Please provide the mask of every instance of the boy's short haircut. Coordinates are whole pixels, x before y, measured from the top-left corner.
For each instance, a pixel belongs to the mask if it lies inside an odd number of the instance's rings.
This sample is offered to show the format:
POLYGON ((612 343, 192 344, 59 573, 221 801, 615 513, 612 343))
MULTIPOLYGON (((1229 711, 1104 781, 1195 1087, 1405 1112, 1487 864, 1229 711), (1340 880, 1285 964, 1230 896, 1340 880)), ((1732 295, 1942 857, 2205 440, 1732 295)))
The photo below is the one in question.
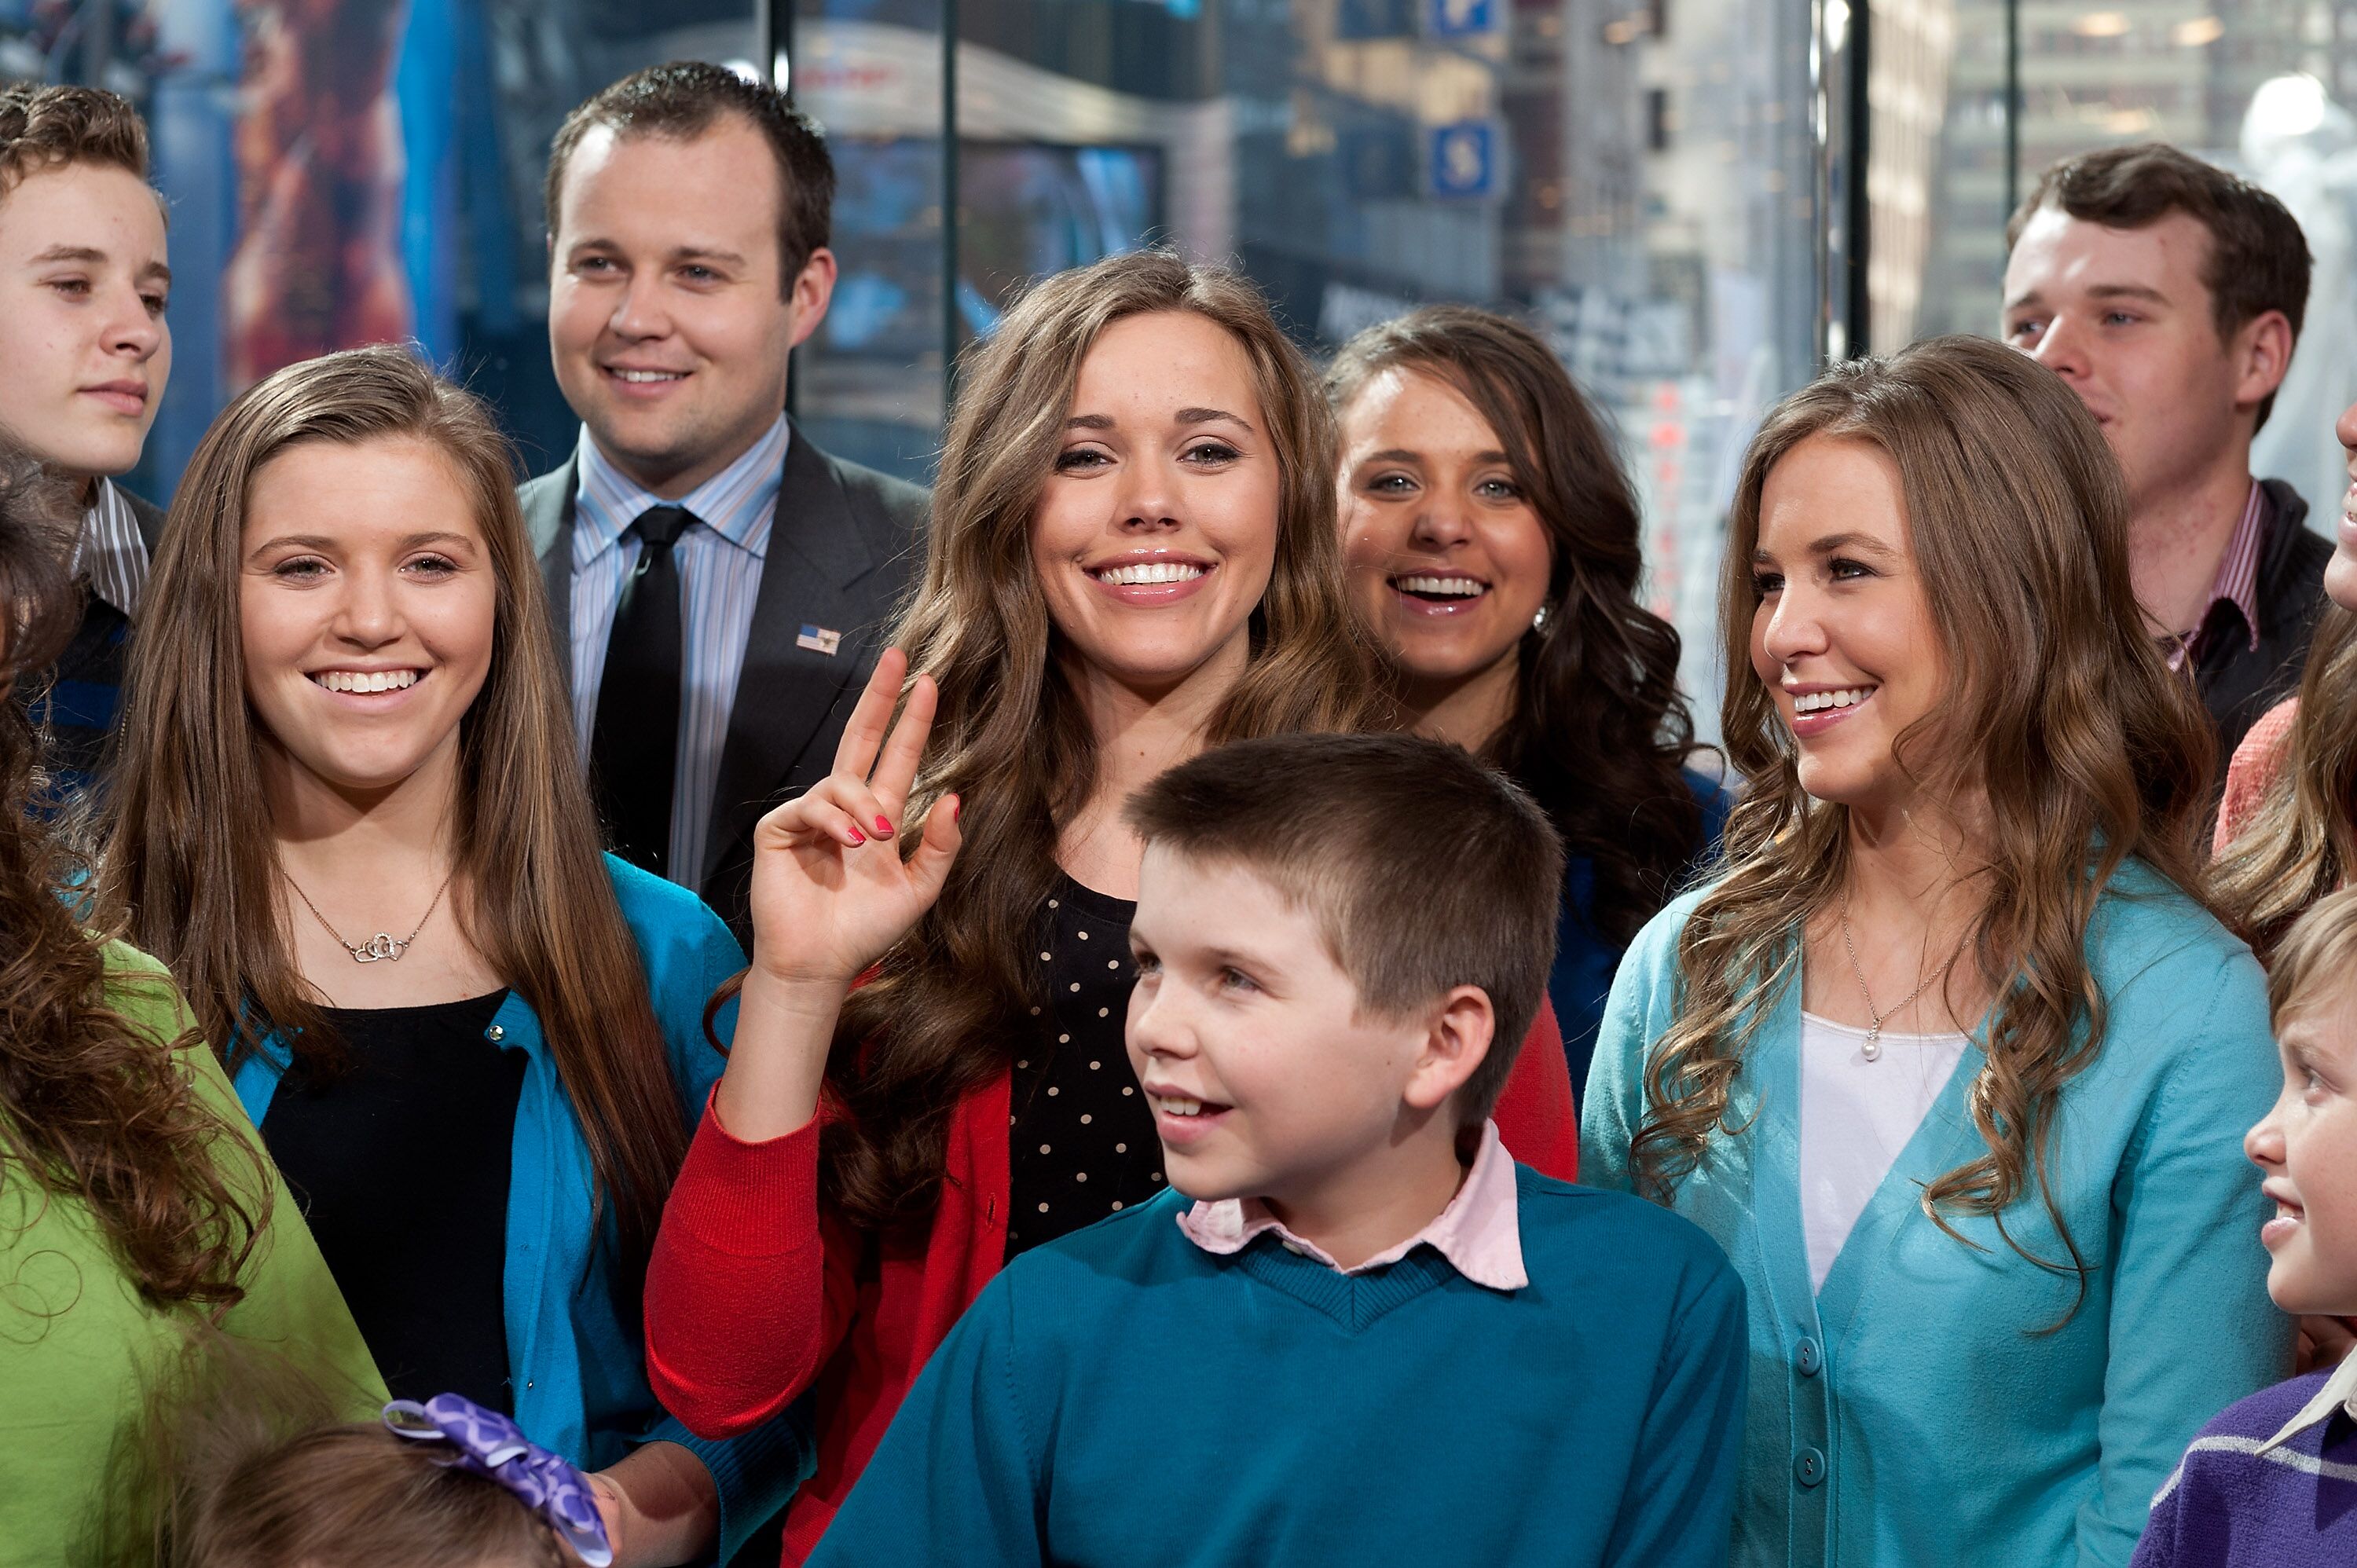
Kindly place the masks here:
POLYGON ((1130 799, 1125 815, 1148 847, 1239 865, 1259 875, 1318 919, 1335 961, 1355 984, 1363 1008, 1395 1017, 1432 1003, 1457 986, 1476 985, 1490 996, 1497 1029, 1485 1059, 1458 1092, 1461 1124, 1475 1125, 1493 1109, 1543 998, 1555 956, 1563 865, 1562 842, 1544 812, 1515 784, 1455 746, 1405 735, 1297 734, 1230 743, 1166 772, 1130 799))
POLYGON ((823 134, 815 122, 794 107, 782 91, 718 65, 696 61, 677 61, 643 69, 608 85, 571 111, 554 136, 544 182, 544 219, 552 244, 557 231, 565 176, 579 143, 592 129, 609 128, 619 140, 652 135, 689 141, 704 134, 726 115, 738 115, 762 134, 775 157, 780 183, 780 294, 791 298, 793 283, 813 252, 829 245, 835 171, 823 134))
MULTIPOLYGON (((2144 143, 2093 151, 2060 160, 2047 168, 2007 221, 2006 239, 2008 254, 2030 220, 2042 207, 2051 207, 2074 219, 2120 230, 2141 230, 2176 211, 2198 220, 2212 239, 2201 278, 2212 297, 2214 325, 2222 342, 2267 310, 2282 311, 2297 340, 2310 289, 2311 257, 2299 224, 2279 199, 2249 181, 2165 143, 2144 143)), ((2274 401, 2272 394, 2258 406, 2257 421, 2264 425, 2274 401)))
POLYGON ((2296 920, 2275 951, 2268 967, 2268 995, 2271 1026, 2279 1035, 2287 1020, 2298 1014, 2357 1001, 2357 887, 2341 889, 2319 900, 2296 920))
POLYGON ((144 122, 129 101, 111 91, 83 86, 13 83, 0 88, 0 201, 27 176, 46 168, 75 164, 118 167, 145 181, 150 176, 149 141, 144 122))

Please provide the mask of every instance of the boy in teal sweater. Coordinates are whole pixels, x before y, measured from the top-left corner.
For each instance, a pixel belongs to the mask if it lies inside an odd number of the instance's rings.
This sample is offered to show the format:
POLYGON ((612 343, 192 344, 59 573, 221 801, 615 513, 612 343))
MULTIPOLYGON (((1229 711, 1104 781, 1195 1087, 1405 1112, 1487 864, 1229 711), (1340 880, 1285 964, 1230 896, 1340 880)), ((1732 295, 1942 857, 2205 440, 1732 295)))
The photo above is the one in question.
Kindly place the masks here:
POLYGON ((1452 746, 1404 736, 1293 736, 1234 744, 1170 770, 1132 800, 1127 817, 1146 845, 1131 940, 1138 972, 1125 1026, 1130 1063, 1155 1112, 1171 1189, 1161 1197, 1020 1256, 985 1290, 930 1361, 811 1563, 1126 1565, 1389 1563, 1716 1568, 1727 1554, 1745 1389, 1745 1301, 1734 1270, 1697 1228, 1649 1204, 1543 1178, 1506 1156, 1488 1117, 1543 993, 1552 959, 1562 852, 1546 817, 1510 783, 1452 746))

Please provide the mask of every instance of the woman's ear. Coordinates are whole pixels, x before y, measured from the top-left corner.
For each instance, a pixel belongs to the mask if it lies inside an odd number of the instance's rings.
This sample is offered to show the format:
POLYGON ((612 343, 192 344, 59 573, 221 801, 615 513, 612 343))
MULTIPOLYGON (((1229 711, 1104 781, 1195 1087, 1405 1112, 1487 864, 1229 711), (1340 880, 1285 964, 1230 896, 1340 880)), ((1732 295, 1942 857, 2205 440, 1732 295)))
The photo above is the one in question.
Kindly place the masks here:
POLYGON ((1437 1109, 1469 1079, 1487 1058, 1493 1040, 1496 1018, 1491 1000, 1480 987, 1463 984, 1446 993, 1427 1015, 1426 1034, 1402 1094, 1405 1103, 1418 1112, 1437 1109))

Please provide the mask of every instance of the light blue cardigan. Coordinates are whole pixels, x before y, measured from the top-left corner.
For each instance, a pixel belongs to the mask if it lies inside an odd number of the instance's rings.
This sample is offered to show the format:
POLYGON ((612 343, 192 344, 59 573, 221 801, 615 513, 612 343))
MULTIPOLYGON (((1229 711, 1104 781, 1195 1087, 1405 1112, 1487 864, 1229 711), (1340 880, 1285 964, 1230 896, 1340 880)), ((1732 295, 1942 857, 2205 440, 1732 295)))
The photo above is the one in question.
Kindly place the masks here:
MULTIPOLYGON (((1767 1011, 1731 1089, 1727 1126, 1672 1205, 1722 1244, 1748 1287, 1752 1376, 1732 1561, 1741 1568, 2092 1567, 2128 1562, 2156 1489, 2208 1418, 2289 1372, 2292 1322, 2270 1305, 2258 1230, 2269 1209, 2240 1143, 2280 1086, 2261 971, 2245 948, 2190 900, 2141 864, 2130 863, 2098 904, 2086 953, 2109 1012, 2100 1055, 2061 1090, 2051 1184, 2073 1240, 2094 1269, 2076 1316, 2050 1334, 2074 1302, 2075 1283, 2025 1262, 1984 1218, 1951 1217, 1977 1251, 1943 1233, 1921 1210, 1921 1185, 1983 1153, 1965 1098, 1982 1062, 1985 1027, 1867 1208, 1816 1294, 1812 1294, 1798 1194, 1799 987, 1787 982, 1760 1000, 1767 1011)), ((1580 1179, 1598 1187, 1629 1188, 1631 1141, 1642 1118, 1644 1054, 1674 1019, 1677 938, 1704 891, 1679 897, 1639 934, 1613 985, 1584 1103, 1580 1179)), ((2068 1257, 2033 1190, 2006 1210, 2007 1230, 2041 1258, 2068 1257)))
MULTIPOLYGON (((531 1438, 587 1469, 606 1468, 645 1440, 673 1441, 696 1453, 716 1481, 722 1509, 720 1561, 726 1562, 749 1534, 779 1512, 812 1467, 815 1454, 799 1405, 744 1436, 721 1443, 698 1438, 660 1407, 646 1380, 640 1326, 626 1315, 614 1266, 610 1209, 602 1227, 608 1245, 592 1246, 593 1170, 587 1147, 536 1014, 520 993, 510 992, 485 1036, 528 1059, 515 1118, 506 1233, 503 1308, 517 1423, 531 1438)), ((722 921, 692 892, 608 854, 605 865, 644 966, 654 1011, 665 1039, 683 1120, 691 1133, 726 1062, 703 1036, 704 1009, 714 990, 743 966, 741 949, 722 921)), ((232 1075, 236 1091, 256 1127, 262 1125, 291 1054, 274 1036, 232 1075)), ((720 1038, 730 1038, 735 1018, 733 1001, 715 1021, 720 1038)))

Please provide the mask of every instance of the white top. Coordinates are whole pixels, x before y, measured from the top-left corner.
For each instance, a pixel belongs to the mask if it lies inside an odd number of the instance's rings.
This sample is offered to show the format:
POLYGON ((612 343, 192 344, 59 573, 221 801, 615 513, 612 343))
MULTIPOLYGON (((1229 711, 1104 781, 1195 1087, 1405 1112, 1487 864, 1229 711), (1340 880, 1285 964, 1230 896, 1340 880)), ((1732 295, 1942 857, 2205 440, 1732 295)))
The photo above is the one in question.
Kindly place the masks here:
POLYGON ((1955 1069, 1969 1041, 1964 1034, 1881 1034, 1877 1060, 1865 1056, 1866 1030, 1803 1012, 1802 1022, 1799 1161, 1802 1216, 1813 1288, 1819 1290, 1858 1217, 1955 1069))

